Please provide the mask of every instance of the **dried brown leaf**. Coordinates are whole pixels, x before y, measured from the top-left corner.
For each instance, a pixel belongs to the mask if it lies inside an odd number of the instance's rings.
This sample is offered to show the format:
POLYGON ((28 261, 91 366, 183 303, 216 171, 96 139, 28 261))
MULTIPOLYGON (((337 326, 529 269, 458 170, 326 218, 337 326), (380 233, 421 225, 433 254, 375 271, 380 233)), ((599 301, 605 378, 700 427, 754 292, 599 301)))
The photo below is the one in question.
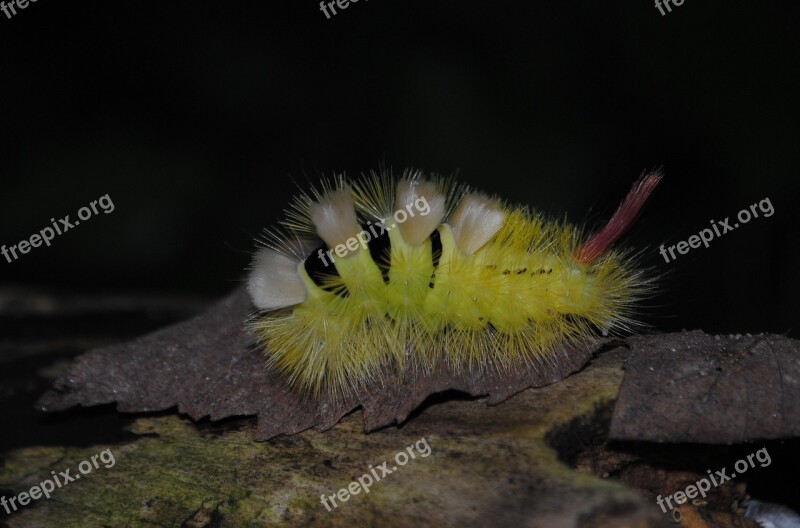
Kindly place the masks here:
POLYGON ((627 340, 631 347, 631 353, 625 365, 626 371, 614 411, 610 431, 610 439, 666 442, 689 442, 719 444, 744 442, 759 439, 776 439, 800 436, 800 342, 780 335, 734 336, 713 336, 697 331, 634 337, 627 340))
POLYGON ((529 387, 538 387, 556 382, 584 366, 600 342, 564 352, 557 362, 547 362, 507 375, 491 372, 480 375, 452 372, 444 363, 431 373, 418 373, 411 364, 402 375, 393 376, 398 382, 364 391, 343 401, 317 400, 306 398, 288 388, 280 377, 266 369, 264 357, 253 345, 242 324, 253 308, 243 288, 237 290, 201 315, 130 342, 90 351, 78 357, 68 371, 38 403, 43 411, 58 411, 77 405, 89 406, 116 402, 118 410, 126 412, 151 412, 174 407, 195 419, 206 417, 216 421, 230 416, 255 415, 259 418, 256 439, 264 440, 280 435, 291 435, 312 427, 322 430, 332 428, 346 413, 363 406, 364 428, 368 431, 403 421, 430 395, 447 390, 458 390, 474 396, 488 395, 487 404, 496 404, 529 387))

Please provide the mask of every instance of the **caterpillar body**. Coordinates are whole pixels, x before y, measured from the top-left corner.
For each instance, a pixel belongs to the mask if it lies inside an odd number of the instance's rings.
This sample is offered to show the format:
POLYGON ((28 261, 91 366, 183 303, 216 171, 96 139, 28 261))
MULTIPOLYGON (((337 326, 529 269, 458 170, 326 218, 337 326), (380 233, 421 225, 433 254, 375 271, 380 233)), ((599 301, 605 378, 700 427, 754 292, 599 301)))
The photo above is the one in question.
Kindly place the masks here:
POLYGON ((609 249, 630 224, 662 176, 658 171, 641 176, 605 227, 592 236, 564 221, 551 221, 526 207, 514 206, 444 178, 427 179, 421 172, 407 171, 397 179, 387 173, 373 173, 360 181, 348 182, 342 176, 294 199, 278 229, 268 230, 250 269, 247 287, 254 306, 259 309, 248 323, 266 354, 268 367, 280 371, 288 383, 307 394, 342 397, 369 386, 390 382, 387 373, 403 372, 409 361, 418 369, 430 369, 442 360, 455 372, 466 371, 479 374, 489 369, 510 370, 526 364, 555 361, 568 346, 584 343, 600 334, 626 332, 634 328, 633 308, 651 289, 653 281, 637 268, 631 252, 609 249))

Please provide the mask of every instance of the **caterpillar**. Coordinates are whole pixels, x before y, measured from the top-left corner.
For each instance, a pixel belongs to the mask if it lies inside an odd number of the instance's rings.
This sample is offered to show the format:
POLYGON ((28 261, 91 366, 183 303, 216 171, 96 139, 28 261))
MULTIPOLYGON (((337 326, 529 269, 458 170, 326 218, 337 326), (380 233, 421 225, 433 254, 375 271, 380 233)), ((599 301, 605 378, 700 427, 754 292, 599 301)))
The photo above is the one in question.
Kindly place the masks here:
POLYGON ((257 310, 246 323, 266 356, 266 366, 279 372, 290 386, 308 395, 343 397, 373 385, 388 383, 412 361, 415 369, 430 369, 442 360, 455 372, 509 371, 521 365, 556 361, 567 345, 584 343, 598 336, 630 332, 637 324, 632 311, 652 290, 653 279, 636 266, 636 258, 630 250, 610 249, 631 223, 662 177, 660 170, 642 174, 604 228, 589 237, 583 229, 562 221, 549 219, 527 207, 513 205, 446 178, 425 176, 421 171, 406 170, 398 179, 386 171, 374 172, 355 182, 339 176, 295 197, 278 226, 264 231, 247 276, 247 290, 257 310))

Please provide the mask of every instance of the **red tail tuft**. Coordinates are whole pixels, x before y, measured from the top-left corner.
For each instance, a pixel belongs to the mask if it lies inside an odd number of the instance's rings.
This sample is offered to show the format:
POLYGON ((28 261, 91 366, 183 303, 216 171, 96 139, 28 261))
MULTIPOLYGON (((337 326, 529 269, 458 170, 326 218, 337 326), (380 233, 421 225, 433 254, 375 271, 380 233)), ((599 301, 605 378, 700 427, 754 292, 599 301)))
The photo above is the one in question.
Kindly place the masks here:
POLYGON ((575 252, 574 256, 577 261, 587 264, 591 263, 608 249, 629 227, 663 176, 661 170, 655 170, 639 178, 604 228, 593 236, 581 247, 575 252))

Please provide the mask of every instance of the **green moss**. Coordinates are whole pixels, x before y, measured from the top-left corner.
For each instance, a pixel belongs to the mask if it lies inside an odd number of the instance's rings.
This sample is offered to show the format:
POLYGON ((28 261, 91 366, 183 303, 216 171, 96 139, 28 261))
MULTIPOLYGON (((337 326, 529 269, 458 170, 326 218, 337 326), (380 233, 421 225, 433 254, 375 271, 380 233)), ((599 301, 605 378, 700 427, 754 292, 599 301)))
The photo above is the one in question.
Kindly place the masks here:
POLYGON ((0 509, 0 520, 11 528, 37 526, 183 527, 340 526, 437 526, 514 524, 515 520, 558 515, 573 519, 610 501, 638 502, 636 495, 621 485, 568 469, 544 440, 546 432, 581 415, 592 413, 596 405, 615 397, 621 376, 620 361, 592 366, 560 383, 524 392, 497 406, 489 407, 481 400, 445 402, 426 408, 400 428, 392 427, 366 435, 361 428, 361 417, 355 413, 326 433, 311 431, 262 443, 252 441, 254 422, 245 420, 226 425, 196 426, 192 421, 173 415, 142 417, 133 422, 132 431, 143 436, 130 443, 87 447, 30 447, 3 453, 0 488, 17 494, 49 477, 51 471, 76 470, 79 463, 109 447, 117 460, 112 468, 101 467, 10 516, 0 509), (432 450, 427 457, 418 456, 371 486, 369 493, 359 492, 329 512, 320 502, 320 495, 332 495, 385 461, 394 468, 394 455, 424 437, 432 450))

